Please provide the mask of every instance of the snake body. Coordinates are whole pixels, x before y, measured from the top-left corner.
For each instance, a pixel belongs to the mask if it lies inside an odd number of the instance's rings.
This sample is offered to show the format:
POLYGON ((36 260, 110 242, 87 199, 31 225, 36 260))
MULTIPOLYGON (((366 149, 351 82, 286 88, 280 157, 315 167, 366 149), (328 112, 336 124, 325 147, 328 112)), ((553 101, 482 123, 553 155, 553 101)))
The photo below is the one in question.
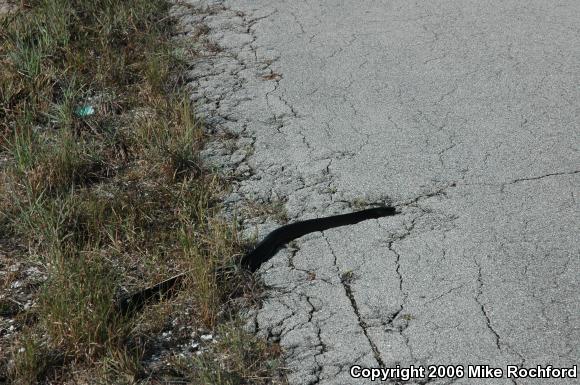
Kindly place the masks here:
MULTIPOLYGON (((381 206, 345 214, 331 216, 295 222, 282 226, 271 232, 251 251, 244 255, 241 261, 241 266, 249 271, 254 272, 265 262, 272 258, 279 248, 291 241, 309 233, 323 231, 332 228, 355 224, 365 220, 395 215, 398 213, 394 207, 386 206, 381 206)), ((124 314, 140 310, 146 304, 174 294, 182 283, 186 273, 181 273, 155 285, 129 295, 120 300, 118 304, 118 310, 124 314)))
POLYGON ((377 207, 351 213, 301 221, 282 226, 268 234, 253 250, 245 255, 241 262, 242 266, 253 272, 257 270, 261 265, 272 257, 280 247, 291 241, 309 233, 327 230, 328 229, 342 226, 355 224, 362 221, 387 216, 396 215, 396 210, 392 207, 377 207))

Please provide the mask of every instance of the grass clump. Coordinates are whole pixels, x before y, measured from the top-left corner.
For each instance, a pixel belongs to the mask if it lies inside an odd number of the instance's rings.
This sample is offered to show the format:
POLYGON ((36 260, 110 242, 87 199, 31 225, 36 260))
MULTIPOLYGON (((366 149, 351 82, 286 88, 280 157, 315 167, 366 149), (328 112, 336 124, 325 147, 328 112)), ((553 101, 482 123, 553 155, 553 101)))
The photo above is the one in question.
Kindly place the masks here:
POLYGON ((280 371, 279 362, 280 347, 276 344, 268 344, 242 328, 238 321, 233 321, 222 325, 218 328, 220 338, 216 340, 217 349, 207 354, 202 354, 192 359, 185 359, 181 357, 175 357, 173 364, 174 370, 182 377, 205 384, 222 385, 254 384, 259 385, 272 383, 271 373, 280 371))
POLYGON ((58 357, 51 356, 48 351, 45 343, 40 336, 36 334, 31 330, 27 330, 23 334, 16 349, 17 358, 11 369, 12 378, 16 384, 34 384, 40 381, 43 377, 47 375, 52 365, 58 364, 58 357))
POLYGON ((42 315, 41 322, 49 340, 52 344, 76 359, 101 356, 103 350, 116 343, 116 339, 129 333, 122 328, 130 326, 127 322, 114 315, 111 305, 115 299, 115 285, 119 280, 114 271, 104 260, 90 255, 79 254, 77 250, 63 250, 54 252, 49 272, 50 279, 43 289, 40 296, 38 313, 42 315))
MULTIPOLYGON (((268 345, 240 334, 239 327, 223 329, 231 311, 230 298, 242 288, 235 260, 241 249, 236 229, 217 219, 218 199, 224 184, 202 167, 198 155, 205 139, 202 122, 194 115, 190 101, 179 87, 177 73, 185 66, 171 37, 172 25, 168 2, 144 0, 29 0, 22 7, 0 17, 0 250, 11 248, 7 264, 14 266, 15 272, 2 286, 1 311, 9 317, 17 332, 0 342, 0 363, 0 379, 22 384, 49 382, 130 383, 163 381, 162 375, 149 366, 160 332, 172 324, 172 307, 193 309, 187 322, 224 337, 207 355, 237 357, 228 365, 227 374, 239 384, 252 382, 258 372, 261 379, 274 376, 252 364, 269 351, 268 345), (189 272, 184 295, 172 302, 146 308, 141 316, 117 315, 115 305, 122 288, 129 290, 149 286, 181 270, 189 272), (28 279, 21 269, 31 264, 39 265, 45 278, 41 284, 20 285, 28 279), (33 298, 27 306, 10 298, 25 293, 33 298)), ((182 374, 192 383, 207 383, 213 370, 202 356, 198 365, 208 368, 182 374)))

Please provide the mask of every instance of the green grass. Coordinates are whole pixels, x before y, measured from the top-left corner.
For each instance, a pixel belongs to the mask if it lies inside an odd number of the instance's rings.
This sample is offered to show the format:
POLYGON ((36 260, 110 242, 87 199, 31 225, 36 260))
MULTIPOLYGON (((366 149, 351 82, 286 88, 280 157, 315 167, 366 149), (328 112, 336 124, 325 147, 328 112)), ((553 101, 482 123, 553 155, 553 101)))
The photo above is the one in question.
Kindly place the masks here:
MULTIPOLYGON (((26 309, 14 308, 13 303, 2 299, 3 312, 12 314, 18 332, 0 344, 0 369, 0 377, 22 385, 42 382, 141 383, 163 381, 163 376, 143 364, 152 355, 155 338, 171 323, 172 311, 186 307, 191 311, 190 325, 212 331, 222 339, 203 356, 180 361, 182 379, 195 384, 220 383, 228 384, 271 383, 278 377, 277 349, 243 332, 231 319, 236 310, 231 299, 247 287, 236 265, 243 246, 235 227, 218 219, 219 196, 227 187, 224 182, 204 168, 198 157, 205 139, 202 121, 195 116, 188 98, 176 80, 185 67, 183 51, 171 37, 172 25, 166 1, 136 0, 30 0, 25 7, 0 18, 0 246, 13 247, 10 263, 39 265, 48 278, 42 285, 30 285, 34 304, 26 309), (180 270, 189 272, 184 293, 171 301, 148 307, 140 315, 128 316, 116 315, 114 305, 121 287, 132 289, 149 286, 180 270), (90 106, 92 114, 80 114, 90 106)), ((17 280, 16 273, 0 283, 0 290, 10 297, 11 284, 17 280)), ((197 39, 208 31, 201 25, 197 39)))

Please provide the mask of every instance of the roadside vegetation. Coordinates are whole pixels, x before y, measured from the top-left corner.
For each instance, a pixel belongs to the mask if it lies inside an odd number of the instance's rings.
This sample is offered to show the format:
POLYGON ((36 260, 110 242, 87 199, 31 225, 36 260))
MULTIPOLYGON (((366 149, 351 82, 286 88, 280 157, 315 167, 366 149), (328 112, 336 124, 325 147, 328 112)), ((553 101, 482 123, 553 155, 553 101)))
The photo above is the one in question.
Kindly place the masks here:
POLYGON ((21 384, 50 383, 130 384, 135 383, 254 384, 279 383, 279 348, 243 331, 235 315, 241 299, 251 300, 253 282, 236 267, 243 245, 234 226, 218 218, 219 198, 228 184, 203 167, 198 155, 206 139, 202 121, 195 116, 180 77, 196 52, 170 38, 173 24, 168 2, 145 0, 28 0, 0 18, 0 382, 21 384), (116 314, 114 304, 122 293, 144 288, 182 271, 188 272, 184 290, 175 297, 147 307, 138 314, 123 316, 116 314))

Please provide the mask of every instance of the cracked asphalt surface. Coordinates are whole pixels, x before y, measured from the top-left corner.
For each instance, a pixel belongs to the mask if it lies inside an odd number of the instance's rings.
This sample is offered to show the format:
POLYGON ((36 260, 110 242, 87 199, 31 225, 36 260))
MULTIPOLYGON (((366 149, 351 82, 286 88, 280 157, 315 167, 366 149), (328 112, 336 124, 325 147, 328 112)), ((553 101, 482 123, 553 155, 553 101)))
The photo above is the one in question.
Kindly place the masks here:
MULTIPOLYGON (((580 35, 580 1, 377 1, 188 0, 175 7, 184 36, 197 34, 195 26, 202 22, 209 27, 208 37, 222 49, 199 58, 188 75, 193 97, 211 129, 228 135, 208 147, 204 157, 238 180, 227 202, 232 210, 247 201, 268 203, 283 199, 290 218, 296 220, 351 211, 353 202, 387 202, 399 207, 401 214, 306 236, 280 252, 260 270, 269 292, 262 309, 254 315, 256 331, 280 342, 285 351, 290 384, 364 384, 349 376, 350 365, 377 366, 448 364, 487 364, 495 367, 549 365, 568 367, 580 362, 580 243, 578 237, 579 211, 580 35)), ((443 384, 574 384, 578 379, 474 379, 460 378, 405 382, 443 384)), ((261 237, 273 227, 273 223, 258 224, 261 237)))

